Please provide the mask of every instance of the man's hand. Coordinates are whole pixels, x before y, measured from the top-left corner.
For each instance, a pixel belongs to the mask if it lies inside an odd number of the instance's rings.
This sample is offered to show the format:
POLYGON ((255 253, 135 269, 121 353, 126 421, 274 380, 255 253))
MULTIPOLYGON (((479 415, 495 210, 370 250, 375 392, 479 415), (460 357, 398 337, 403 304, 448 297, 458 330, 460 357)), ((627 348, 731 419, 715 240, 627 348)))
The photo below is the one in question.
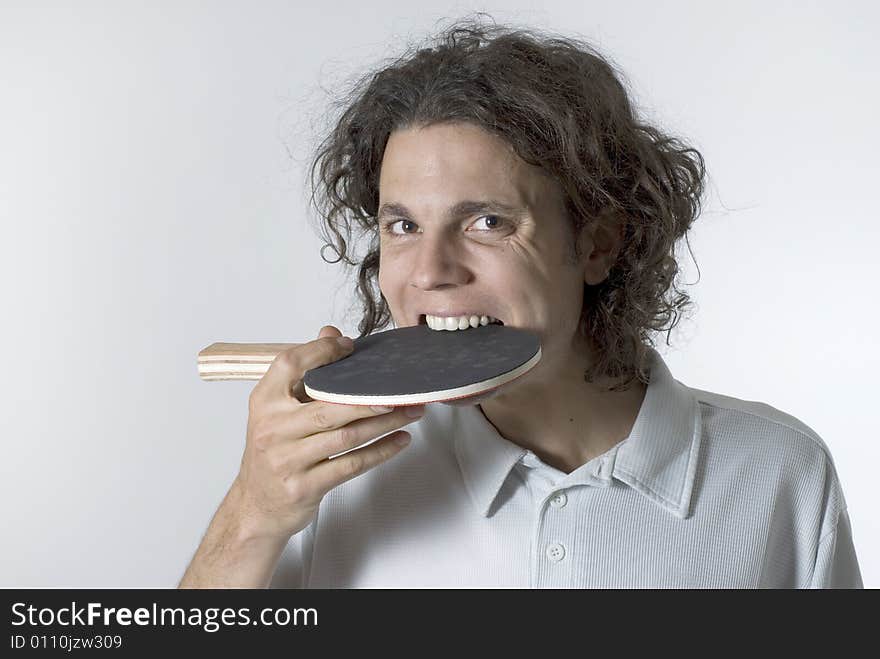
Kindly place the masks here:
POLYGON ((375 408, 314 401, 304 393, 302 378, 306 371, 338 360, 350 354, 352 347, 337 341, 341 334, 334 326, 324 326, 317 340, 290 348, 278 355, 250 395, 246 443, 239 473, 216 514, 179 587, 264 587, 268 585, 279 557, 290 537, 304 528, 314 519, 320 502, 331 489, 390 459, 408 443, 409 435, 406 431, 391 432, 412 422, 424 413, 424 406, 400 408, 375 408), (386 433, 392 433, 364 448, 359 446, 386 433))

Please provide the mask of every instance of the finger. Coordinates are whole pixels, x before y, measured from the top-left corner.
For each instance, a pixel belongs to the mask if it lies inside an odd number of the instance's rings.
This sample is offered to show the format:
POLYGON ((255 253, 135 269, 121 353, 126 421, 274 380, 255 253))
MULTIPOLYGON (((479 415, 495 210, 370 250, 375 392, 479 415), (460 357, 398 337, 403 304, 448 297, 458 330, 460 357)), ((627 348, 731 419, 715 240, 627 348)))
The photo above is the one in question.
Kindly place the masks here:
POLYGON ((373 417, 363 418, 349 423, 333 430, 305 437, 298 444, 298 459, 300 466, 308 467, 319 463, 333 456, 359 447, 379 437, 416 421, 418 417, 414 417, 407 414, 413 408, 398 408, 392 413, 381 414, 373 412, 373 417))
MULTIPOLYGON (((314 399, 307 394, 302 380, 298 380, 293 386, 291 390, 291 396, 299 402, 304 403, 313 401, 314 399)), ((335 339, 343 335, 335 326, 329 325, 324 325, 319 331, 318 338, 330 337, 335 339)))
POLYGON ((327 337, 336 338, 342 336, 342 334, 339 329, 332 325, 324 325, 319 331, 318 338, 322 338, 327 337))
POLYGON ((293 389, 302 378, 305 372, 314 368, 337 361, 349 355, 354 347, 340 344, 336 338, 324 337, 313 341, 287 349, 277 355, 258 384, 260 391, 266 392, 270 396, 283 396, 294 400, 293 389))
POLYGON ((311 402, 315 400, 305 392, 305 386, 302 379, 294 384, 291 389, 291 397, 300 403, 304 403, 311 402))
POLYGON ((347 481, 392 458, 405 448, 411 436, 407 431, 400 430, 390 434, 365 447, 355 450, 333 459, 322 461, 309 472, 309 479, 323 491, 328 491, 347 481), (401 444, 398 440, 404 440, 401 444))
MULTIPOLYGON (((361 423, 364 419, 395 416, 389 413, 394 409, 387 407, 352 406, 317 401, 304 405, 296 405, 291 409, 291 403, 279 399, 268 404, 266 409, 271 419, 267 423, 271 425, 271 433, 278 441, 272 443, 284 444, 292 447, 288 454, 294 458, 299 456, 298 462, 299 466, 308 466, 333 454, 333 450, 323 455, 318 455, 321 449, 306 450, 307 457, 303 457, 303 442, 322 436, 338 433, 345 442, 341 451, 356 447, 390 430, 417 419, 410 417, 397 423, 392 420, 384 421, 375 426, 375 432, 370 436, 369 428, 364 430, 353 424, 361 423)), ((325 436, 324 441, 330 441, 325 436)))

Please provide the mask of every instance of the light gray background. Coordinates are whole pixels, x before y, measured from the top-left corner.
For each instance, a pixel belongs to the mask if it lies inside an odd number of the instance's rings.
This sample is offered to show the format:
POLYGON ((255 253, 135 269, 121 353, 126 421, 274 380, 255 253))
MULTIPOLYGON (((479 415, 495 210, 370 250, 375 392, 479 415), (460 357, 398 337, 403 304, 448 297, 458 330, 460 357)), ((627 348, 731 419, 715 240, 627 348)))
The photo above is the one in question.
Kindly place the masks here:
MULTIPOLYGON (((2 337, 5 358, 0 417, 3 438, 1 586, 142 587, 175 586, 240 464, 252 382, 203 382, 197 377, 196 353, 214 341, 293 342, 312 340, 323 323, 354 333, 353 294, 341 269, 322 263, 308 217, 302 172, 320 131, 326 93, 435 28, 436 21, 484 9, 496 18, 586 37, 624 68, 643 115, 691 141, 706 157, 711 187, 691 238, 702 279, 687 289, 697 302, 696 314, 659 347, 676 378, 695 387, 770 404, 807 422, 829 445, 844 487, 865 585, 880 587, 880 523, 876 514, 878 446, 876 424, 878 222, 878 11, 875 2, 702 2, 602 1, 462 3, 332 2, 2 2, 0 8, 0 181, 2 337)), ((684 283, 697 281, 696 269, 683 243, 684 283)))

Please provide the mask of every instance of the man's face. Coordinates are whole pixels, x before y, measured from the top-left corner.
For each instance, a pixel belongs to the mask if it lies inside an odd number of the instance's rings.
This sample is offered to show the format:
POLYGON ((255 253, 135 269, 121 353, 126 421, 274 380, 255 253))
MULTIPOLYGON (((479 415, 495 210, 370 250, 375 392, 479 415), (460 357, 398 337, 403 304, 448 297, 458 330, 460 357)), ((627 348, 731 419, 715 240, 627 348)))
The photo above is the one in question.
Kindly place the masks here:
POLYGON ((395 131, 389 137, 381 166, 379 223, 381 232, 379 284, 397 327, 417 325, 424 314, 447 316, 465 314, 494 316, 506 325, 530 330, 541 336, 543 372, 569 357, 575 339, 583 300, 584 266, 571 261, 571 234, 565 214, 561 189, 554 181, 520 159, 504 141, 472 125, 458 123, 395 131))

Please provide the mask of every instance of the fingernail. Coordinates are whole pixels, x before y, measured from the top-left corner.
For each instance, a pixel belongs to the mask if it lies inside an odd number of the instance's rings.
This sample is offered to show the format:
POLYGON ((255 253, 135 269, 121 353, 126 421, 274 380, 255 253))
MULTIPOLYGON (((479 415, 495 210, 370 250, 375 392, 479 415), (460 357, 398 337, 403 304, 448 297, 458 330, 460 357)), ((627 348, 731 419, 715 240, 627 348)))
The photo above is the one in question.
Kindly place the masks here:
POLYGON ((409 434, 405 434, 397 436, 392 441, 399 446, 404 446, 409 443, 411 438, 409 434))
POLYGON ((409 406, 405 408, 405 415, 411 418, 416 418, 420 417, 424 414, 425 408, 422 404, 418 406, 409 406))
POLYGON ((381 413, 386 413, 392 411, 393 407, 385 406, 371 406, 371 409, 376 412, 381 413))
POLYGON ((349 337, 343 336, 337 338, 337 341, 340 346, 346 349, 353 349, 353 340, 349 337))

